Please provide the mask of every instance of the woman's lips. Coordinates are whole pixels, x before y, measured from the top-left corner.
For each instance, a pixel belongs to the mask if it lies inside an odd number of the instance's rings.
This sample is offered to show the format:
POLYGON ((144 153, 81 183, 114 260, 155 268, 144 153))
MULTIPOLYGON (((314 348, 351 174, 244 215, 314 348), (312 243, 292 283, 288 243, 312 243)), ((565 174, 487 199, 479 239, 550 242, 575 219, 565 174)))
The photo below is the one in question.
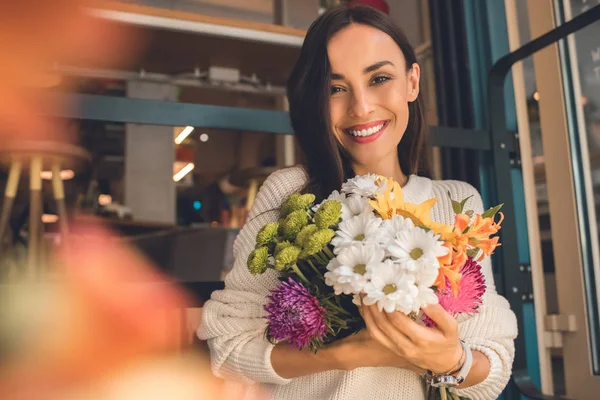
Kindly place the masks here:
POLYGON ((370 127, 377 126, 383 123, 383 127, 377 132, 368 136, 355 136, 350 133, 350 129, 345 129, 344 132, 355 142, 361 144, 365 144, 370 143, 378 139, 383 133, 386 129, 389 124, 389 120, 385 121, 377 121, 376 123, 370 124, 358 125, 351 127, 354 128, 358 127, 362 129, 355 129, 360 130, 365 129, 370 126, 370 127))

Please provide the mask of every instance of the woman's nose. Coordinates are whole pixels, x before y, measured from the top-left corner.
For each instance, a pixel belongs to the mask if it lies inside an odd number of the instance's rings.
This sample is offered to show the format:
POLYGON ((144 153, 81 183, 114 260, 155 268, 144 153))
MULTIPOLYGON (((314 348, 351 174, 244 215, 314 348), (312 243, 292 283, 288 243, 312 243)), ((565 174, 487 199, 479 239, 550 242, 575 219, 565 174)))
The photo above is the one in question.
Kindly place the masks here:
POLYGON ((374 110, 373 104, 366 91, 363 90, 359 91, 354 91, 353 94, 349 111, 350 116, 354 117, 358 119, 363 119, 369 116, 374 110))

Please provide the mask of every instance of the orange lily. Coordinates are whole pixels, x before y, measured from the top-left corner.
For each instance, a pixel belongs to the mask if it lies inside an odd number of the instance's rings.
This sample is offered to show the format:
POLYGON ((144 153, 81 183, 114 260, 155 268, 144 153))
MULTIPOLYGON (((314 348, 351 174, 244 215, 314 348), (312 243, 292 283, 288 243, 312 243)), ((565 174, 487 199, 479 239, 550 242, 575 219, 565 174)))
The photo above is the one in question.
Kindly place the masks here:
POLYGON ((460 269, 467 260, 467 254, 463 251, 457 251, 450 243, 446 242, 444 246, 448 247, 450 251, 448 255, 438 258, 440 265, 438 276, 434 284, 438 289, 442 290, 446 288, 447 279, 452 287, 453 295, 457 297, 460 286, 460 281, 462 277, 460 273, 460 269))

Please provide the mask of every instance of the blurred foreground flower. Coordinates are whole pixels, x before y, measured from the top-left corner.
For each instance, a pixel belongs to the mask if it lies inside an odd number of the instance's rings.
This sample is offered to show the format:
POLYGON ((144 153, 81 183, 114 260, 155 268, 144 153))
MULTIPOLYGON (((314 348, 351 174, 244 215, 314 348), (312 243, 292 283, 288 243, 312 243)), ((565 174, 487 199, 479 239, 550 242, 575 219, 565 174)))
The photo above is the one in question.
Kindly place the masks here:
POLYGON ((2 127, 0 134, 4 139, 64 139, 62 128, 49 118, 41 116, 47 110, 71 106, 48 101, 43 95, 44 89, 55 86, 61 82, 61 75, 51 70, 55 64, 108 68, 116 63, 126 65, 141 49, 141 37, 135 35, 132 29, 91 16, 87 9, 101 6, 107 2, 100 0, 21 0, 0 2, 0 123, 2 127))
POLYGON ((58 277, 47 282, 4 285, 0 295, 0 392, 3 398, 14 400, 44 399, 145 400, 172 398, 180 400, 195 399, 236 399, 235 393, 227 392, 223 381, 213 378, 206 358, 189 350, 181 353, 181 337, 165 320, 166 311, 180 309, 189 305, 186 296, 157 272, 136 252, 112 240, 107 232, 99 228, 86 228, 75 233, 71 238, 78 240, 70 246, 66 246, 56 258, 58 277))

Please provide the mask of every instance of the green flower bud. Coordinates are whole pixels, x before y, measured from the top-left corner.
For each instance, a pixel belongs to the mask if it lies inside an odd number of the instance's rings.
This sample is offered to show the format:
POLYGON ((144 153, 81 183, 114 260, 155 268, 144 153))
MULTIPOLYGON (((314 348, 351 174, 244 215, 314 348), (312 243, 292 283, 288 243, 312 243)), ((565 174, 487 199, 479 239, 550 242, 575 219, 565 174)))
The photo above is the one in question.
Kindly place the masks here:
POLYGON ((301 250, 299 247, 291 245, 282 249, 275 257, 275 269, 278 271, 282 271, 290 265, 295 263, 298 259, 298 255, 300 254, 301 250))
POLYGON ((281 217, 287 217, 291 213, 295 211, 307 209, 315 200, 315 195, 311 194, 305 194, 301 195, 297 193, 293 193, 284 204, 281 211, 281 217))
POLYGON ((278 224, 278 229, 277 234, 281 239, 284 235, 284 224, 285 220, 284 218, 280 218, 277 222, 278 224))
POLYGON ((337 224, 340 221, 342 214, 341 215, 342 205, 340 201, 334 200, 328 200, 323 203, 319 208, 315 214, 314 220, 316 224, 319 229, 325 229, 337 224))
POLYGON ((307 238, 300 259, 317 253, 322 250, 325 246, 329 244, 335 235, 335 231, 331 229, 320 229, 307 238))
POLYGON ((300 232, 302 228, 308 224, 308 216, 305 210, 303 209, 291 212, 285 219, 283 226, 283 234, 284 238, 290 240, 295 239, 296 235, 300 232))
POLYGON ((302 228, 302 229, 298 234, 295 241, 295 244, 299 246, 303 247, 308 237, 314 233, 318 230, 317 226, 314 224, 309 224, 302 228))
POLYGON ((275 256, 282 250, 287 247, 292 246, 292 243, 288 241, 284 241, 277 243, 277 244, 274 252, 275 256))
POLYGON ((311 193, 307 193, 300 196, 300 201, 303 206, 303 208, 309 208, 314 202, 316 198, 317 197, 313 194, 311 193))
POLYGON ((254 275, 258 275, 264 273, 267 268, 267 262, 269 255, 267 247, 263 246, 258 247, 251 252, 248 258, 247 263, 248 270, 254 275))
POLYGON ((257 234, 256 239, 256 246, 263 246, 268 244, 272 242, 276 237, 279 225, 276 221, 265 225, 261 228, 257 234))

